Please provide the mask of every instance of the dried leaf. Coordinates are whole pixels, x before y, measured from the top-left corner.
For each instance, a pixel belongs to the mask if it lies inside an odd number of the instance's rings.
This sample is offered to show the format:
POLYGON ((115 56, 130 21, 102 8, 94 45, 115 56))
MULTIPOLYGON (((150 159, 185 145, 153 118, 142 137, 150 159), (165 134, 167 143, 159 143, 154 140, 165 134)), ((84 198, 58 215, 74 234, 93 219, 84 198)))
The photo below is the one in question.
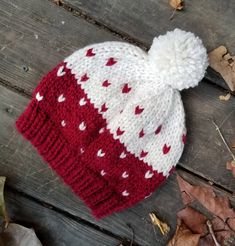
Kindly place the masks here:
POLYGON ((193 234, 189 228, 184 224, 184 222, 179 219, 177 219, 177 226, 176 231, 173 237, 167 245, 168 246, 198 246, 199 244, 200 234, 193 234))
POLYGON ((4 186, 6 178, 1 176, 0 177, 0 217, 2 217, 5 223, 5 227, 7 227, 9 223, 9 219, 7 214, 4 198, 4 186))
MULTIPOLYGON (((225 221, 229 218, 235 218, 235 212, 233 208, 231 208, 230 203, 228 197, 219 197, 216 195, 211 187, 195 186, 194 186, 190 184, 184 180, 179 176, 177 176, 178 183, 180 188, 181 192, 187 193, 191 200, 192 201, 196 200, 200 202, 206 209, 215 215, 219 217, 224 221, 225 221)), ((235 232, 235 226, 233 229, 235 232)))
POLYGON ((227 84, 231 91, 234 91, 235 89, 235 56, 231 56, 227 51, 227 48, 224 46, 219 46, 219 47, 215 49, 208 54, 209 58, 209 63, 211 67, 221 75, 227 84))
POLYGON ((63 0, 53 0, 53 1, 56 5, 60 6, 64 3, 63 0))
POLYGON ((206 225, 207 217, 202 214, 196 210, 190 207, 186 207, 177 213, 177 217, 181 219, 188 228, 194 233, 204 235, 208 232, 206 225))
MULTIPOLYGON (((231 246, 233 246, 234 245, 233 237, 231 237, 231 235, 230 231, 219 231, 214 233, 216 238, 218 242, 222 242, 222 245, 231 246), (232 241, 233 243, 226 243, 232 241)), ((215 243, 211 235, 212 234, 208 234, 208 235, 200 239, 200 246, 215 246, 215 243)))
POLYGON ((33 229, 30 229, 14 223, 10 223, 8 227, 4 232, 0 234, 0 242, 2 242, 4 246, 42 246, 33 229))
POLYGON ((174 9, 178 10, 182 10, 184 7, 183 0, 170 0, 169 3, 174 9))
POLYGON ((219 100, 223 101, 227 101, 231 98, 231 94, 229 93, 228 93, 224 96, 225 95, 220 95, 219 98, 219 100))
POLYGON ((234 178, 235 176, 235 160, 231 160, 233 161, 228 161, 226 165, 226 169, 231 171, 234 178))
POLYGON ((158 226, 158 227, 162 234, 163 235, 167 234, 170 230, 170 228, 167 224, 163 222, 159 219, 157 217, 154 213, 149 213, 149 214, 152 224, 158 226))

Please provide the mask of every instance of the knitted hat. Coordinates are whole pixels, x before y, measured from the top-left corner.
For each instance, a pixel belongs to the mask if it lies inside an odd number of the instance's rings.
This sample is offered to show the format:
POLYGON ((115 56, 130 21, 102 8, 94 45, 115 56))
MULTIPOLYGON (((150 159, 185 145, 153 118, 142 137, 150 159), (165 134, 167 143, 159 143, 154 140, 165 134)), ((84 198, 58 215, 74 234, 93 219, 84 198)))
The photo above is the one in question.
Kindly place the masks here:
POLYGON ((148 53, 133 45, 121 42, 107 42, 90 45, 77 51, 63 61, 44 77, 34 92, 32 101, 16 123, 19 132, 35 146, 40 154, 73 190, 90 208, 97 219, 117 211, 124 209, 149 196, 169 175, 177 163, 182 153, 186 139, 185 118, 183 106, 179 91, 185 88, 196 86, 203 77, 207 66, 207 56, 206 51, 200 39, 189 32, 177 29, 155 39, 148 53))

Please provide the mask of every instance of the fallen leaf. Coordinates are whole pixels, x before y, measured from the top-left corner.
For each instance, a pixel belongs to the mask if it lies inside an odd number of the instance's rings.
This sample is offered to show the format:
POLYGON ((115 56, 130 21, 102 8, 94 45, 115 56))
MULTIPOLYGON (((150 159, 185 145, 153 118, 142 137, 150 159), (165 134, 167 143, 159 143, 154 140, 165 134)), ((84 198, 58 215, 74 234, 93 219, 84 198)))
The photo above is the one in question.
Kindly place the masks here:
POLYGON ((0 235, 0 242, 2 242, 4 246, 42 246, 33 229, 30 229, 14 223, 10 223, 6 229, 0 235))
POLYGON ((209 60, 209 65, 217 72, 221 75, 227 84, 231 91, 234 91, 235 89, 235 56, 231 56, 228 52, 226 47, 224 46, 219 46, 219 47, 215 49, 208 54, 209 60))
POLYGON ((219 98, 219 100, 224 101, 228 101, 230 99, 231 95, 232 94, 228 93, 224 96, 225 95, 220 95, 219 98))
POLYGON ((4 186, 6 178, 7 177, 4 177, 0 176, 0 217, 2 217, 5 223, 5 227, 7 227, 9 223, 9 219, 7 214, 4 198, 4 186))
MULTIPOLYGON (((191 199, 191 201, 197 200, 198 201, 209 211, 215 215, 219 217, 225 221, 230 218, 235 218, 235 212, 233 208, 231 208, 230 203, 228 197, 220 197, 216 195, 211 187, 195 186, 192 185, 187 182, 179 176, 177 176, 178 183, 180 187, 181 192, 185 192, 191 199)), ((235 226, 233 229, 235 232, 235 226)))
MULTIPOLYGON (((234 246, 234 242, 232 237, 231 236, 231 232, 229 231, 217 231, 219 232, 215 232, 214 234, 218 242, 223 242, 222 246, 223 245, 230 246, 234 246), (230 241, 232 241, 232 243, 227 243, 230 241)), ((209 234, 204 237, 200 239, 200 246, 215 246, 215 243, 211 235, 209 234)), ((221 245, 220 243, 219 245, 221 245)))
POLYGON ((184 222, 179 219, 177 219, 177 226, 176 231, 173 237, 169 242, 167 245, 168 246, 198 246, 199 244, 200 234, 193 234, 191 230, 184 224, 184 222))
POLYGON ((188 206, 188 207, 185 208, 181 210, 177 213, 177 217, 181 219, 188 228, 194 233, 204 235, 208 232, 206 225, 207 217, 202 214, 196 210, 188 206))
POLYGON ((231 160, 233 161, 228 161, 226 165, 226 169, 231 171, 231 172, 234 178, 235 176, 235 160, 231 160))
POLYGON ((170 0, 169 3, 174 9, 178 10, 182 10, 184 7, 183 0, 170 0))
POLYGON ((56 5, 61 6, 64 2, 61 0, 53 0, 53 1, 56 5))
POLYGON ((167 234, 170 230, 170 228, 167 224, 163 222, 159 219, 157 217, 154 213, 149 213, 149 214, 152 224, 158 227, 162 234, 163 235, 167 234))

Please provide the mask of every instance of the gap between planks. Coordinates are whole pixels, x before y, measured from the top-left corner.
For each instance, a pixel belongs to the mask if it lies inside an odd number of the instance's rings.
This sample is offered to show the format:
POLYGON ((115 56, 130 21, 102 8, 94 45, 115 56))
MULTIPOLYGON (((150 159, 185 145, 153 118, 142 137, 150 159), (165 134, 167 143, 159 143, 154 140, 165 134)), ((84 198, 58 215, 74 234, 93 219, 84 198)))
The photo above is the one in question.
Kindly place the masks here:
POLYGON ((106 31, 112 34, 117 37, 121 38, 122 40, 136 45, 146 51, 147 49, 148 51, 148 44, 140 41, 134 38, 127 34, 127 33, 115 30, 111 27, 108 26, 103 23, 98 21, 94 18, 83 11, 77 8, 75 8, 71 5, 62 1, 58 4, 53 0, 48 0, 48 1, 53 3, 58 6, 63 8, 67 11, 71 13, 75 16, 83 19, 89 23, 94 25, 101 29, 106 31))
MULTIPOLYGON (((103 228, 98 225, 92 223, 88 221, 76 216, 49 203, 43 201, 28 194, 18 190, 10 186, 6 183, 5 188, 5 193, 7 193, 7 191, 14 193, 33 202, 34 202, 41 206, 54 211, 80 224, 80 225, 89 227, 100 232, 109 236, 116 239, 121 242, 131 242, 131 238, 124 238, 121 237, 108 230, 103 228)), ((132 244, 133 246, 137 246, 138 245, 134 240, 132 244)), ((131 227, 130 229, 130 237, 131 237, 131 227)))
MULTIPOLYGON (((55 1, 56 0, 47 0, 50 2, 62 8, 71 13, 76 17, 82 18, 83 19, 89 23, 95 25, 96 27, 106 31, 112 34, 117 37, 121 38, 122 40, 136 45, 146 51, 149 49, 149 44, 146 43, 135 38, 131 36, 127 33, 119 30, 116 30, 112 27, 107 25, 100 21, 98 21, 92 16, 87 13, 87 12, 83 11, 77 7, 75 7, 68 3, 64 3, 63 0, 60 1, 58 5, 55 1)), ((215 85, 228 91, 235 96, 235 92, 230 91, 228 87, 224 80, 221 78, 219 79, 219 83, 213 80, 214 77, 220 77, 220 75, 211 68, 209 66, 207 70, 208 74, 205 75, 205 79, 209 81, 215 85)))

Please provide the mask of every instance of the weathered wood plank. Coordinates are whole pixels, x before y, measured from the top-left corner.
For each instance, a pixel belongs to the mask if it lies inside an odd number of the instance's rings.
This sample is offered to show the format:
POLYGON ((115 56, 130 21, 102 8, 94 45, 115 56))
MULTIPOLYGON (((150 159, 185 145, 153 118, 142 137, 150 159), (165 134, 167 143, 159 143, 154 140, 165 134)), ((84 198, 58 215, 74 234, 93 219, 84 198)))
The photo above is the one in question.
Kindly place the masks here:
POLYGON ((115 36, 88 23, 84 20, 76 17, 70 13, 58 7, 46 0, 36 1, 38 0, 2 0, 0 3, 0 79, 6 81, 13 86, 21 88, 27 92, 31 92, 42 75, 49 70, 60 61, 77 49, 90 43, 101 42, 109 40, 118 40, 115 36))
MULTIPOLYGON (((130 223, 135 232, 135 241, 141 245, 165 245, 170 236, 166 237, 162 237, 158 231, 154 232, 153 228, 148 219, 148 213, 157 209, 158 214, 170 224, 173 233, 175 226, 175 220, 176 212, 182 208, 180 194, 175 180, 175 176, 170 177, 166 184, 153 194, 153 196, 138 204, 132 208, 99 221, 94 220, 86 207, 60 180, 42 160, 30 144, 23 140, 16 132, 14 128, 14 122, 16 118, 21 112, 23 107, 28 103, 28 99, 14 92, 9 90, 4 87, 0 86, 0 123, 1 127, 0 134, 0 165, 1 175, 8 176, 8 185, 16 189, 47 203, 66 211, 75 216, 81 218, 108 230, 121 237, 131 238, 131 232, 126 223, 130 223)), ((199 144, 196 137, 192 135, 188 142, 197 142, 190 145, 199 144)), ((205 115, 210 104, 207 102, 201 106, 204 110, 205 115)), ((214 110, 219 114, 218 105, 221 103, 219 101, 214 110)), ((198 181, 189 175, 189 180, 198 181)), ((204 128, 195 128, 200 132, 204 128)), ((221 168, 220 173, 222 174, 224 169, 221 168)), ((202 117, 195 114, 195 117, 202 117)), ((195 131, 195 135, 200 134, 195 131)), ((197 105, 192 104, 193 108, 197 105)), ((185 98, 186 102, 189 98, 185 98)), ((200 95, 196 94, 197 98, 200 95)))
MULTIPOLYGON (((208 0, 200 1, 195 0, 185 1, 185 9, 180 12, 176 12, 174 18, 170 20, 173 10, 169 4, 169 0, 162 1, 154 0, 143 1, 141 0, 130 1, 120 0, 113 1, 105 0, 99 0, 95 1, 91 0, 63 0, 64 4, 72 7, 74 10, 94 18, 98 22, 102 23, 112 29, 129 37, 131 37, 149 47, 152 41, 153 37, 164 33, 177 27, 185 30, 192 31, 202 38, 205 45, 209 51, 220 45, 226 45, 231 53, 235 53, 235 31, 234 33, 235 20, 234 16, 235 10, 235 2, 231 0, 226 1, 222 0, 212 1, 208 0)), ((227 85, 225 85, 222 78, 213 74, 209 69, 206 77, 216 83, 227 88, 227 85)))
POLYGON ((211 120, 214 120, 220 128, 229 146, 231 146, 235 138, 234 134, 235 124, 235 98, 231 96, 231 100, 226 102, 218 100, 220 95, 225 95, 225 93, 218 88, 208 83, 202 83, 197 87, 183 92, 182 95, 186 113, 186 125, 188 130, 187 143, 185 150, 179 164, 195 173, 224 187, 233 191, 235 190, 235 184, 234 179, 231 174, 226 168, 226 162, 231 159, 231 157, 211 120))
POLYGON ((34 229, 43 246, 62 246, 66 245, 75 246, 80 245, 85 246, 98 245, 102 246, 106 245, 109 246, 113 245, 114 246, 118 245, 119 241, 111 236, 107 235, 100 231, 83 224, 81 224, 77 221, 67 217, 55 211, 43 206, 16 193, 8 190, 5 190, 6 203, 11 220, 14 222, 33 229, 34 229))
MULTIPOLYGON (((45 0, 37 1, 32 1, 26 0, 18 1, 1 1, 0 5, 1 7, 0 22, 3 28, 3 32, 0 35, 3 44, 2 48, 0 64, 0 79, 7 81, 12 85, 22 89, 28 93, 36 86, 40 77, 49 70, 61 59, 73 50, 89 43, 107 40, 117 40, 117 38, 109 33, 99 29, 79 18, 73 16, 68 12, 61 8, 56 6, 45 0), (28 73, 21 70, 24 63, 29 67, 28 73), (79 39, 73 34, 78 33, 79 39)), ((183 92, 186 109, 189 134, 189 143, 181 160, 181 165, 231 190, 235 190, 235 184, 231 175, 224 167, 226 162, 230 157, 219 138, 211 123, 208 119, 213 118, 218 124, 222 126, 229 144, 234 140, 233 130, 235 125, 234 117, 234 98, 225 103, 218 100, 218 96, 223 92, 217 88, 203 82, 198 88, 183 92), (223 151, 223 156, 218 152, 223 151)), ((94 5, 94 9, 98 8, 98 1, 94 5)))

